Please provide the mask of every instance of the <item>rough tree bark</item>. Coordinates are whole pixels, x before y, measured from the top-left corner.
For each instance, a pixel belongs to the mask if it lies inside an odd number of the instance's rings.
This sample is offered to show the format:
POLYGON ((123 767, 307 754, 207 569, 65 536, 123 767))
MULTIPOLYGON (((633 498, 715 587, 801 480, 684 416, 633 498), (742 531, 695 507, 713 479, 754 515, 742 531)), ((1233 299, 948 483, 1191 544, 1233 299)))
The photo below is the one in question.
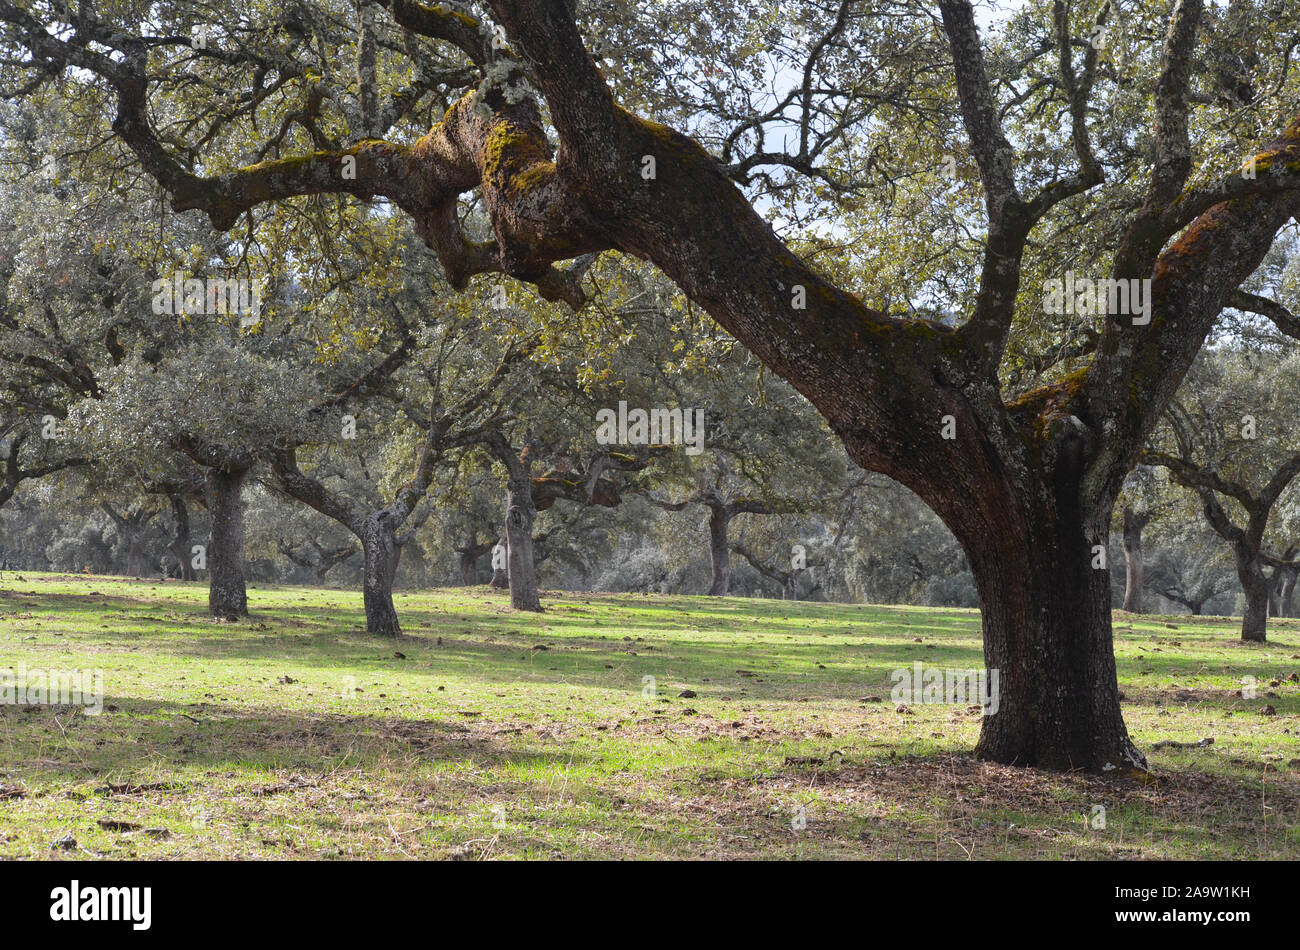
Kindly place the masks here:
POLYGON ((213 616, 233 620, 248 615, 246 588, 243 571, 244 523, 243 487, 254 463, 253 454, 245 448, 213 442, 185 433, 172 436, 170 446, 204 468, 203 487, 211 520, 211 537, 206 554, 209 576, 209 610, 213 616))
POLYGON ((505 519, 509 584, 511 596, 511 604, 515 609, 539 612, 542 610, 539 597, 533 536, 536 509, 532 497, 530 478, 520 480, 512 479, 508 482, 505 519))
POLYGON ((363 595, 368 633, 386 636, 397 636, 402 632, 393 600, 392 591, 402 547, 397 537, 393 514, 387 509, 369 513, 362 525, 360 535, 364 556, 363 595))
POLYGON ((211 514, 211 539, 207 556, 209 575, 209 611, 213 616, 234 621, 248 615, 247 597, 243 567, 244 533, 244 507, 242 493, 249 468, 222 469, 211 468, 207 476, 208 507, 211 514))

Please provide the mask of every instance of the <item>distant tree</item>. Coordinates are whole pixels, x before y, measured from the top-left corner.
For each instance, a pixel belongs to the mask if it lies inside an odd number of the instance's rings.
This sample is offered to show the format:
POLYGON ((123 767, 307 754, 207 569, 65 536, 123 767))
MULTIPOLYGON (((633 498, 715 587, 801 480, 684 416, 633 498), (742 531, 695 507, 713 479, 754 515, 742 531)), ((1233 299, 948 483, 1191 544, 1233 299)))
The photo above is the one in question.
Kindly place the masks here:
POLYGON ((1170 452, 1155 448, 1145 451, 1143 461, 1165 468, 1173 480, 1196 493, 1208 523, 1230 547, 1245 599, 1242 640, 1264 642, 1274 582, 1266 572, 1269 522, 1274 509, 1300 471, 1300 453, 1295 450, 1292 437, 1297 419, 1292 394, 1300 383, 1300 354, 1268 359, 1244 353, 1211 352, 1204 355, 1188 378, 1182 397, 1170 404, 1166 437, 1176 451, 1170 452))

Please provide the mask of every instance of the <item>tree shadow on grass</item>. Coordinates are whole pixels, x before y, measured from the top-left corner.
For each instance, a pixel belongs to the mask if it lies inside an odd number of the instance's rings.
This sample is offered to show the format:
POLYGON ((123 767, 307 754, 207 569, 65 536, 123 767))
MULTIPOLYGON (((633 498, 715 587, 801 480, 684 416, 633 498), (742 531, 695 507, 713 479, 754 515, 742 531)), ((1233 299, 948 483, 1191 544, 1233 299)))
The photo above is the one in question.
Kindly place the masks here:
POLYGON ((328 771, 344 760, 353 768, 414 759, 487 768, 504 763, 581 766, 587 758, 568 749, 551 751, 505 748, 491 731, 444 719, 416 719, 371 714, 347 715, 334 712, 308 713, 262 706, 240 707, 211 703, 192 705, 128 697, 110 697, 101 716, 87 716, 75 707, 43 706, 0 706, 0 723, 9 740, 0 750, 0 769, 35 783, 81 784, 116 777, 155 774, 161 764, 168 770, 180 768, 328 771))
POLYGON ((1005 855, 1107 859, 1127 856, 1221 858, 1297 856, 1300 844, 1280 830, 1300 821, 1300 773, 1271 771, 1266 812, 1262 810, 1259 774, 1226 774, 1155 766, 1156 784, 1102 775, 1054 773, 981 761, 970 754, 936 754, 834 768, 786 768, 756 781, 775 793, 793 795, 797 789, 817 789, 843 806, 839 822, 828 827, 829 835, 844 831, 845 815, 874 814, 871 806, 882 800, 896 806, 893 815, 872 817, 867 826, 893 826, 887 834, 917 840, 947 839, 947 857, 1005 855), (1094 825, 1096 805, 1106 808, 1101 828, 1094 825))

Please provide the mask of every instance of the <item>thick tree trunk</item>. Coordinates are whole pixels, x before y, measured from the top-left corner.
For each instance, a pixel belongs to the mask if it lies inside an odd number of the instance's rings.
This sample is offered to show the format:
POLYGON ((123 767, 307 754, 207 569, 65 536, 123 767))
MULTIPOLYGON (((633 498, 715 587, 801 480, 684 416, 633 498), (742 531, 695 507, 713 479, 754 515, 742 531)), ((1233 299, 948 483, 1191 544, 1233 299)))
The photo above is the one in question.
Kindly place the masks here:
POLYGON ((209 609, 213 616, 233 620, 248 614, 247 599, 243 567, 244 532, 242 489, 248 473, 247 468, 229 472, 211 468, 207 477, 207 488, 211 518, 211 544, 207 556, 210 582, 209 609))
POLYGON ((1122 609, 1135 613, 1144 613, 1143 601, 1144 569, 1142 545, 1142 532, 1147 521, 1145 516, 1136 514, 1131 508, 1125 507, 1123 515, 1123 547, 1125 558, 1126 578, 1125 593, 1122 609))
POLYGON ((725 596, 730 593, 731 572, 728 533, 730 516, 725 507, 711 504, 709 521, 712 582, 707 595, 714 596, 725 596))
POLYGON ((1121 713, 1111 627, 1109 570, 1093 568, 1093 545, 1105 543, 1104 536, 1089 539, 1080 523, 1045 527, 996 523, 983 542, 966 546, 980 596, 985 630, 985 659, 992 690, 992 671, 997 671, 996 713, 985 715, 976 755, 993 761, 1059 770, 1084 769, 1094 771, 1146 767, 1145 759, 1130 740, 1121 713))
POLYGON ((1267 621, 1269 614, 1271 584, 1257 560, 1239 561, 1237 567, 1238 576, 1241 582, 1245 599, 1241 632, 1241 640, 1251 642, 1266 642, 1267 621))
POLYGON ((392 596, 393 585, 401 551, 395 532, 385 511, 370 513, 362 527, 361 538, 364 558, 363 577, 363 600, 369 634, 394 637, 402 633, 392 596))
POLYGON ((542 612, 537 584, 533 532, 536 511, 529 478, 517 479, 512 477, 508 482, 506 528, 506 548, 508 568, 508 581, 512 605, 515 609, 542 612))

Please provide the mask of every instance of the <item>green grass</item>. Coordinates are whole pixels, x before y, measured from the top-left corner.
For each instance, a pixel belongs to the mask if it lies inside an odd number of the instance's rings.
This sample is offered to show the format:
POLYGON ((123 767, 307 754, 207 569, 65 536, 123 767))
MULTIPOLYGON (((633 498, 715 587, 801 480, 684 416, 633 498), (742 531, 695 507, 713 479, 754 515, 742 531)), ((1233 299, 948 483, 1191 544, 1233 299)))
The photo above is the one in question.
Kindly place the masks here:
POLYGON ((1160 781, 1044 773, 977 762, 970 754, 979 731, 979 708, 915 704, 900 712, 890 700, 891 670, 914 663, 965 669, 983 665, 976 611, 642 595, 547 595, 543 616, 513 613, 504 594, 484 588, 399 593, 396 600, 408 635, 394 642, 365 635, 358 592, 258 586, 250 591, 253 618, 233 625, 208 619, 204 586, 79 576, 8 573, 0 582, 0 667, 102 670, 106 706, 98 717, 74 707, 0 705, 0 857, 211 858, 546 858, 1300 858, 1300 684, 1300 621, 1274 621, 1268 645, 1243 646, 1230 619, 1116 616, 1117 651, 1126 720, 1160 781), (1193 741, 1214 738, 1210 748, 1150 750, 1156 740, 1193 741), (1236 697, 1244 675, 1259 679, 1257 699, 1236 697), (1105 829, 1089 826, 1095 805, 1105 807, 1105 829))

